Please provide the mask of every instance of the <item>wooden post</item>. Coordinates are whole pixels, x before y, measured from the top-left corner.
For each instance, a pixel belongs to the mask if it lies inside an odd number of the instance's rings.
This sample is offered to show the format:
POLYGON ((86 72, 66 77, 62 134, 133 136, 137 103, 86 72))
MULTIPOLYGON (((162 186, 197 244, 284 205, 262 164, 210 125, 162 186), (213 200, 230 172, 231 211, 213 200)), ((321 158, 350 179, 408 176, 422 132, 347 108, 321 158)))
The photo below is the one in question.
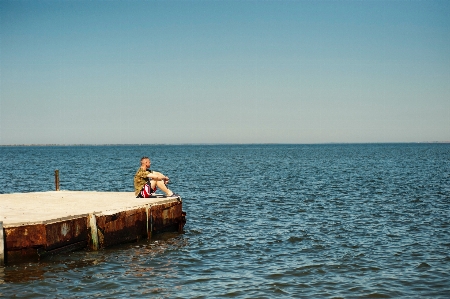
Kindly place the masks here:
POLYGON ((89 226, 91 230, 92 245, 91 249, 94 250, 98 250, 99 248, 99 244, 98 235, 97 231, 96 218, 94 214, 89 214, 89 226))
POLYGON ((59 170, 55 170, 55 187, 56 191, 59 191, 60 188, 59 183, 59 170))
POLYGON ((4 222, 0 221, 0 266, 4 266, 5 256, 5 245, 4 238, 3 227, 3 223, 4 222))

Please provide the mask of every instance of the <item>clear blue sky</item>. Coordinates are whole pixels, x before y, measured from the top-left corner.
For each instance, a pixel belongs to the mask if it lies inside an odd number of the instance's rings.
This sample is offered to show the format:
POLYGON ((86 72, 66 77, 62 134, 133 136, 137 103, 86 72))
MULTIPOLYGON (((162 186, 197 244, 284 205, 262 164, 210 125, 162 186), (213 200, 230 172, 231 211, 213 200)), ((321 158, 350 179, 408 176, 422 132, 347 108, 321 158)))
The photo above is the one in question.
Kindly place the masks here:
POLYGON ((397 142, 450 141, 450 1, 135 1, 0 1, 0 145, 21 144, 254 143, 397 142))

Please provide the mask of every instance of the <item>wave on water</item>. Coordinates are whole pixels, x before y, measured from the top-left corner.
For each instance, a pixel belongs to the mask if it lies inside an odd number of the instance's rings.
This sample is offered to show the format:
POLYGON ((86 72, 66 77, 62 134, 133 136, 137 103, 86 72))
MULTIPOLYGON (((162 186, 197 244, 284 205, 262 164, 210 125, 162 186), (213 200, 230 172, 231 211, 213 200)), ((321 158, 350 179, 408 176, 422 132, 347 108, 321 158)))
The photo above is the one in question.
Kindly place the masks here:
POLYGON ((46 191, 54 189, 53 171, 59 168, 61 189, 93 191, 133 191, 133 177, 142 156, 151 156, 153 168, 170 176, 173 190, 183 196, 183 208, 188 214, 184 233, 159 234, 152 239, 117 246, 95 252, 84 250, 0 268, 0 295, 7 297, 127 297, 214 298, 218 297, 257 298, 295 298, 304 297, 381 298, 416 297, 448 298, 450 291, 450 216, 450 144, 333 144, 329 145, 200 145, 21 147, 0 147, 0 193, 46 191))

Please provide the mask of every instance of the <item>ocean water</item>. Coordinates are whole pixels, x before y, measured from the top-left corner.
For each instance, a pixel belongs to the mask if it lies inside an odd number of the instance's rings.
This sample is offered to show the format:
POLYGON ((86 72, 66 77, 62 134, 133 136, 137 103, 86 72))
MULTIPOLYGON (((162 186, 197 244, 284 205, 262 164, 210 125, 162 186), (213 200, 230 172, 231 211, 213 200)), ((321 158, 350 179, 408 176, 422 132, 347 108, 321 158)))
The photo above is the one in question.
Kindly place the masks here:
POLYGON ((171 189, 182 196, 187 218, 184 233, 165 233, 152 239, 122 245, 94 252, 84 250, 0 268, 0 296, 23 298, 85 298, 89 297, 112 298, 136 297, 157 298, 450 298, 450 144, 333 144, 329 145, 170 145, 0 147, 0 193, 43 191, 54 190, 54 170, 59 168, 61 190, 133 191, 133 178, 141 156, 151 156, 153 168, 171 177, 171 189))

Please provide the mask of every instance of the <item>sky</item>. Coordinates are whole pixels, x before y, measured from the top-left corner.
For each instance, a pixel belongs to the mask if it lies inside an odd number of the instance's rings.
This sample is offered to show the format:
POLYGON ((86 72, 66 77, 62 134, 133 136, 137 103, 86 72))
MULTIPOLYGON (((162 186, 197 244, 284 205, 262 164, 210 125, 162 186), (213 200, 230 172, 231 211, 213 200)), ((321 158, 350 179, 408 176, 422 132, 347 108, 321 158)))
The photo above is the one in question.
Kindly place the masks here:
POLYGON ((0 145, 25 144, 159 144, 238 143, 346 143, 450 141, 450 1, 348 1, 188 1, 0 1, 0 145))

